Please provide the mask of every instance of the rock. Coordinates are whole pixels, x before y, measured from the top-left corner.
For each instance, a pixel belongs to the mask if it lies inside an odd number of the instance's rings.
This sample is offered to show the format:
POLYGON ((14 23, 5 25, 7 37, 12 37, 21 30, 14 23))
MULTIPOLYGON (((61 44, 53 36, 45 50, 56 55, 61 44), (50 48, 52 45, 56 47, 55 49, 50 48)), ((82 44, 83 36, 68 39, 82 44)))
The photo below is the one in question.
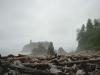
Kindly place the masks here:
POLYGON ((61 55, 67 55, 67 53, 61 46, 58 50, 58 53, 56 54, 61 55))
POLYGON ((31 42, 28 44, 27 44, 23 47, 23 51, 31 51, 35 48, 37 48, 39 47, 37 46, 41 44, 45 49, 48 49, 48 47, 50 43, 51 42, 47 42, 43 41, 45 42, 31 42))
POLYGON ((23 48, 23 52, 30 52, 31 54, 32 55, 38 57, 36 56, 40 57, 47 56, 48 48, 48 47, 50 44, 50 42, 30 42, 30 43, 25 45, 23 48))

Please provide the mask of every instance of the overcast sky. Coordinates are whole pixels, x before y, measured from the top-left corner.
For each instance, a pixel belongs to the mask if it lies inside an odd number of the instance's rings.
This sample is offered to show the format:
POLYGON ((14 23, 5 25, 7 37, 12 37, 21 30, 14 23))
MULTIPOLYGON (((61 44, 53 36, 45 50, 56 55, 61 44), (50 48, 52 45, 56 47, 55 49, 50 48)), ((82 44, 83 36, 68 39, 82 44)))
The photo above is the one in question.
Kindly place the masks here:
MULTIPOLYGON (((19 49, 23 49, 21 48, 31 40, 34 42, 39 41, 50 41, 54 42, 54 45, 56 49, 61 46, 67 51, 71 51, 71 50, 76 48, 77 44, 76 39, 77 31, 76 33, 77 28, 80 28, 82 24, 86 23, 87 19, 89 18, 93 19, 96 18, 100 18, 100 0, 0 0, 0 48, 15 49, 13 50, 19 49)), ((5 50, 0 49, 0 52, 2 52, 5 50)))

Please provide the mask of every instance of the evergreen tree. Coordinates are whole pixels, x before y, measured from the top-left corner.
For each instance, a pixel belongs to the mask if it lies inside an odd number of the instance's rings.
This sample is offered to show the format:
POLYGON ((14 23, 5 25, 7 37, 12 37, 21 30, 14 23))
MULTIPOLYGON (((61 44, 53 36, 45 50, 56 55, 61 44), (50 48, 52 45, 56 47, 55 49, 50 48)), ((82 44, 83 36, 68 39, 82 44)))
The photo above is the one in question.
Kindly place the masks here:
POLYGON ((84 40, 86 40, 85 37, 85 26, 84 23, 78 33, 77 37, 78 43, 78 49, 82 48, 83 45, 81 44, 84 44, 84 40))
POLYGON ((88 19, 86 26, 86 29, 84 24, 83 26, 82 24, 82 26, 79 32, 78 33, 77 37, 78 45, 78 49, 81 50, 85 50, 83 49, 87 50, 91 49, 98 50, 100 49, 100 21, 96 20, 95 18, 94 23, 94 25, 91 20, 92 19, 88 19))
POLYGON ((87 33, 89 30, 89 32, 93 30, 93 25, 91 19, 88 19, 86 27, 87 33))
POLYGON ((100 24, 97 20, 96 18, 94 21, 94 28, 97 29, 100 27, 100 24))
POLYGON ((48 47, 48 55, 55 55, 53 43, 51 41, 50 44, 48 47))
POLYGON ((83 37, 85 30, 85 25, 83 24, 81 28, 82 29, 78 31, 78 35, 77 40, 79 40, 83 37))

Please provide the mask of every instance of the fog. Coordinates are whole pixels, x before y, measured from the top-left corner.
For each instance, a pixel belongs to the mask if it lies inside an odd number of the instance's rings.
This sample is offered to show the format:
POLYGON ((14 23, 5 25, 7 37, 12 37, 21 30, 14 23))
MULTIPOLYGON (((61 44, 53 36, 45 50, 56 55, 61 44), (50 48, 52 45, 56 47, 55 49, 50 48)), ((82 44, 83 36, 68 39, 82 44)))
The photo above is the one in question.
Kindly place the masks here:
POLYGON ((76 30, 81 27, 82 24, 86 23, 87 19, 89 18, 93 19, 98 18, 96 19, 100 18, 100 0, 0 0, 0 50, 1 54, 7 54, 8 52, 13 53, 15 53, 23 49, 21 48, 31 40, 34 42, 39 41, 51 41, 54 43, 55 49, 59 49, 57 48, 62 47, 67 51, 71 51, 76 49, 77 45, 77 43, 76 38, 77 34, 76 30))

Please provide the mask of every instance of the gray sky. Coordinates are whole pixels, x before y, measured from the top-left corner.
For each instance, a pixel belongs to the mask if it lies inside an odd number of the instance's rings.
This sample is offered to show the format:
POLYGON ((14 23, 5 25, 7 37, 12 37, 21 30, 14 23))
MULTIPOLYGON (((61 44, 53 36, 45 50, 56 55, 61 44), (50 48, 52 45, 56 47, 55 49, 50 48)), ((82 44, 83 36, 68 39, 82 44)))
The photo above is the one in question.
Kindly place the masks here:
MULTIPOLYGON (((19 49, 21 49, 25 44, 29 43, 30 38, 33 42, 36 41, 53 41, 54 43, 55 48, 57 48, 61 46, 68 51, 70 51, 77 46, 76 37, 76 32, 77 28, 80 28, 83 23, 86 23, 86 21, 88 18, 92 18, 92 19, 96 18, 100 18, 100 0, 0 0, 0 48, 14 49, 14 50, 19 49)), ((5 50, 0 50, 0 52, 3 52, 5 50)))

